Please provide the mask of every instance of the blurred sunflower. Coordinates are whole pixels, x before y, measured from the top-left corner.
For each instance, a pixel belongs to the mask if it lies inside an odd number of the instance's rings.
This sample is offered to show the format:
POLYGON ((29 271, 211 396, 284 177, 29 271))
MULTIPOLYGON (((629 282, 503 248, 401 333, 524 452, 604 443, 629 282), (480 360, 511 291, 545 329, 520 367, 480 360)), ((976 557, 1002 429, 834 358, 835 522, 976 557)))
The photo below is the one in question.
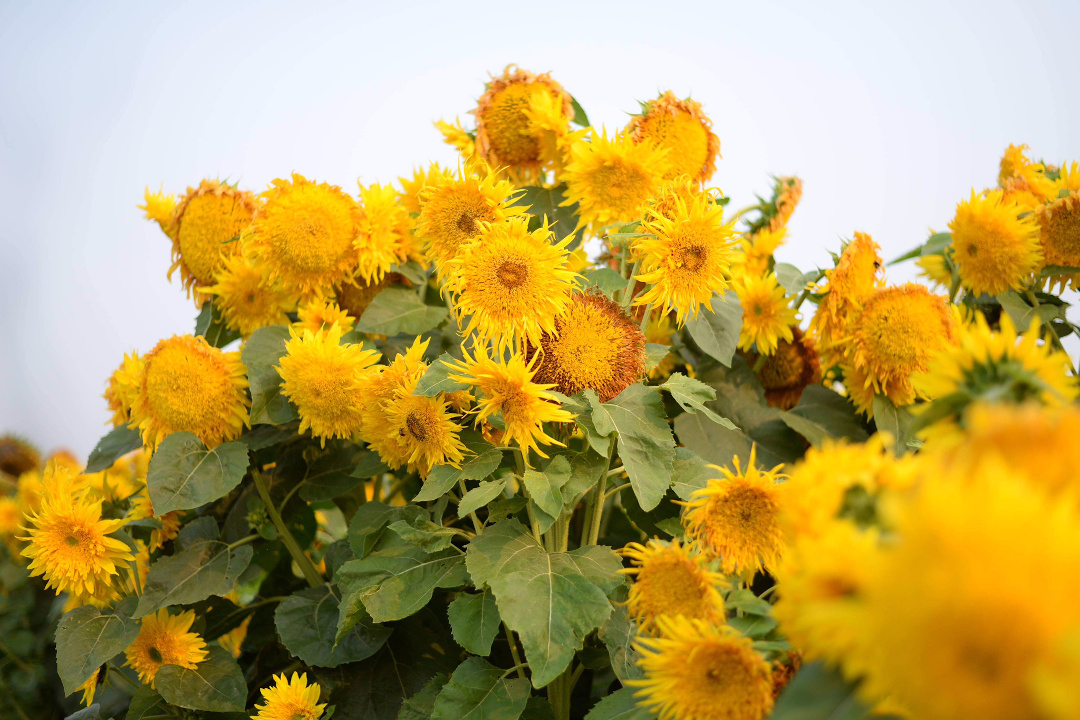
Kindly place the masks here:
MULTIPOLYGON (((820 383, 822 378, 821 363, 815 344, 811 338, 804 335, 801 329, 794 325, 791 328, 792 340, 780 340, 774 353, 766 358, 764 362, 757 371, 757 376, 765 392, 765 399, 768 405, 786 410, 797 405, 806 387, 820 383)), ((759 356, 755 353, 748 355, 748 364, 752 367, 756 366, 759 356)))
POLYGON ((0 437, 0 472, 6 473, 16 478, 37 468, 41 460, 39 452, 27 441, 14 435, 5 434, 0 437))
POLYGON ((709 180, 715 171, 720 148, 719 138, 712 130, 712 122, 705 114, 700 103, 691 99, 679 100, 670 89, 653 100, 642 104, 642 114, 633 116, 625 131, 636 143, 650 142, 667 151, 668 168, 664 174, 665 179, 671 179, 684 174, 700 185, 709 180))
POLYGON ((172 616, 167 609, 163 608, 154 613, 143 617, 138 637, 126 651, 126 665, 134 669, 142 682, 153 688, 158 671, 165 665, 175 665, 188 669, 195 669, 197 665, 207 658, 206 644, 202 637, 190 629, 196 618, 192 609, 172 616))
POLYGON ((1080 267, 1080 191, 1074 191, 1039 208, 1035 214, 1039 232, 1039 237, 1046 265, 1055 265, 1071 267, 1080 267))
POLYGON ((833 269, 825 272, 825 284, 818 289, 823 296, 809 325, 810 334, 816 340, 821 356, 823 367, 827 369, 839 363, 847 354, 843 341, 850 336, 849 323, 876 289, 883 285, 882 274, 883 262, 879 254, 880 248, 869 235, 856 231, 852 240, 845 245, 833 269))
POLYGON ((719 590, 728 587, 724 576, 707 568, 707 559, 703 554, 693 553, 676 540, 666 543, 653 539, 644 544, 631 542, 617 552, 631 561, 632 566, 619 572, 632 576, 634 581, 630 588, 627 606, 629 614, 637 623, 642 634, 656 634, 660 629, 659 618, 680 616, 694 620, 701 620, 714 625, 723 623, 725 615, 724 602, 719 590))
POLYGON ((126 353, 119 367, 110 375, 104 395, 109 409, 113 413, 111 422, 115 428, 130 423, 131 408, 138 395, 140 378, 143 371, 143 362, 138 353, 134 351, 130 354, 126 353))

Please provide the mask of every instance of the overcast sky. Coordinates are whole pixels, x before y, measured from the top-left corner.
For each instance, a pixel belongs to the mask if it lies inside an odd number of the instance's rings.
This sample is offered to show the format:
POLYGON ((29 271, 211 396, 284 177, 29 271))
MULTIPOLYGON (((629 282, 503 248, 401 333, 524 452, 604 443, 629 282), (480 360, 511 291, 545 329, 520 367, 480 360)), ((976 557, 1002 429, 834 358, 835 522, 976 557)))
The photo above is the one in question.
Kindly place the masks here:
MULTIPOLYGON (((743 2, 659 3, 514 2, 482 3, 29 2, 0 0, 0 302, 6 327, 0 338, 0 431, 17 431, 47 450, 65 446, 84 457, 107 428, 103 384, 126 350, 149 351, 159 338, 192 331, 195 312, 178 285, 166 282, 170 242, 136 209, 146 185, 180 193, 203 177, 227 177, 256 192, 291 170, 356 191, 356 181, 390 181, 429 160, 455 161, 430 122, 467 113, 488 75, 513 62, 533 71, 550 71, 586 108, 594 124, 620 128, 641 101, 667 88, 702 101, 721 140, 722 159, 714 179, 738 208, 769 189, 769 174, 799 174, 806 190, 779 258, 805 269, 821 263, 855 230, 870 232, 890 259, 925 239, 929 228, 944 229, 958 199, 995 181, 999 154, 1009 142, 1025 142, 1048 160, 1080 159, 1080 97, 1074 43, 1080 24, 1080 2, 743 2)), ((890 269, 891 280, 908 280, 911 270, 890 269)))

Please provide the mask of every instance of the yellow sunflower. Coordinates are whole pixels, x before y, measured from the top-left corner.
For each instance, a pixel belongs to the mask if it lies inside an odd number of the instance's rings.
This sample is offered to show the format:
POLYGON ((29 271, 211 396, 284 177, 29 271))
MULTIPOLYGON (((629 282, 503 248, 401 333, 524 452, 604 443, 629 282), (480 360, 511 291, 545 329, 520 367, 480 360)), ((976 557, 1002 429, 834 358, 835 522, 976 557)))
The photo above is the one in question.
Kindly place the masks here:
POLYGON ((569 147, 569 162, 562 173, 567 185, 565 206, 579 205, 579 226, 588 226, 595 232, 608 224, 638 221, 644 214, 650 199, 660 192, 663 179, 669 168, 666 151, 650 141, 636 143, 628 134, 618 134, 609 139, 605 131, 598 134, 594 130, 589 137, 580 139, 569 147))
POLYGON ((459 437, 462 426, 455 421, 457 415, 448 408, 449 403, 445 396, 425 397, 413 395, 419 376, 414 376, 406 379, 395 391, 393 397, 382 406, 387 426, 386 444, 380 446, 380 454, 385 462, 395 469, 403 465, 425 478, 434 466, 448 464, 454 467, 459 467, 466 449, 459 437))
POLYGON ((723 623, 725 618, 724 601, 719 591, 728 586, 722 574, 707 569, 707 559, 703 554, 693 553, 676 540, 666 544, 653 538, 645 546, 633 541, 617 552, 632 561, 632 566, 619 572, 633 576, 634 581, 630 588, 627 608, 630 616, 637 622, 642 634, 656 634, 660 629, 659 618, 680 616, 693 620, 701 620, 714 625, 723 623))
POLYGON ((687 538, 708 557, 720 559, 724 573, 751 577, 758 571, 773 572, 782 553, 784 538, 778 519, 780 496, 777 485, 782 477, 779 466, 763 473, 756 467, 756 447, 752 447, 745 473, 741 470, 739 458, 734 458, 734 472, 714 465, 709 467, 720 472, 722 477, 709 480, 705 487, 695 491, 687 502, 683 522, 687 538))
POLYGON ((801 199, 803 191, 803 182, 800 178, 793 176, 781 176, 775 178, 771 198, 767 200, 763 200, 755 207, 760 212, 760 216, 750 223, 746 234, 753 236, 760 232, 766 231, 775 233, 785 228, 801 199))
POLYGON ((971 198, 958 204, 955 216, 949 224, 952 235, 952 255, 963 286, 973 292, 994 295, 1010 290, 1021 290, 1044 263, 1036 219, 1030 215, 1020 216, 1023 211, 1017 203, 1004 200, 1001 190, 990 190, 979 196, 972 189, 971 198))
POLYGON ((879 254, 880 248, 868 234, 855 232, 854 237, 844 248, 834 268, 826 272, 826 283, 817 289, 824 295, 809 325, 810 334, 817 342, 821 356, 823 368, 831 368, 847 356, 845 340, 850 337, 849 324, 864 303, 883 282, 882 275, 883 262, 879 254))
POLYGON ((0 472, 6 473, 12 476, 17 477, 38 467, 41 459, 37 450, 28 442, 14 435, 7 434, 0 436, 0 472))
POLYGON ((1007 179, 1001 187, 1004 201, 1014 202, 1025 212, 1033 212, 1042 206, 1046 198, 1042 193, 1034 189, 1031 183, 1024 176, 1015 176, 1007 179))
POLYGON ((285 325, 289 323, 288 313, 296 307, 296 298, 270 279, 267 271, 247 252, 228 257, 215 275, 215 284, 199 288, 201 292, 215 296, 215 304, 220 311, 227 327, 239 333, 246 338, 259 328, 274 325, 285 325))
POLYGON ((171 238, 176 233, 173 224, 173 219, 176 208, 176 199, 175 195, 165 193, 161 190, 155 193, 150 191, 148 187, 144 191, 144 204, 136 207, 145 212, 145 219, 154 221, 165 234, 171 238))
POLYGON ((319 297, 314 297, 300 305, 297 309, 298 321, 291 325, 301 336, 304 330, 308 330, 314 333, 324 329, 328 329, 335 324, 339 326, 343 335, 351 331, 355 323, 355 319, 345 310, 340 307, 337 302, 319 297))
POLYGON ((1010 144, 1003 154, 1000 164, 998 180, 999 186, 1006 187, 1010 179, 1021 179, 1041 203, 1053 197, 1053 184, 1045 174, 1046 168, 1044 164, 1031 161, 1026 155, 1026 151, 1030 149, 1026 144, 1018 145, 1010 144))
POLYGON ((125 543, 109 536, 127 524, 125 520, 103 520, 101 516, 102 501, 87 499, 85 486, 72 470, 54 463, 47 466, 40 502, 40 509, 27 515, 27 535, 19 539, 27 543, 21 554, 31 560, 28 568, 31 577, 43 575, 48 588, 55 588, 57 594, 65 593, 107 596, 113 594, 112 585, 133 556, 125 543))
POLYGON ((741 272, 749 276, 761 276, 770 272, 774 254, 777 248, 784 243, 786 236, 786 226, 774 231, 763 229, 755 233, 745 235, 741 238, 735 262, 741 272))
POLYGON ((153 688, 157 672, 165 665, 175 665, 192 670, 207 657, 206 644, 200 635, 189 631, 195 620, 195 613, 190 610, 172 616, 167 609, 163 608, 155 613, 142 617, 139 635, 126 651, 126 665, 134 669, 142 682, 153 688))
POLYGON ((171 432, 190 431, 211 448, 238 437, 249 422, 246 369, 241 361, 239 352, 224 352, 209 345, 204 338, 185 335, 162 340, 144 358, 144 369, 140 379, 139 393, 131 409, 131 425, 140 429, 144 445, 153 449, 171 432))
POLYGON ((668 168, 664 175, 667 180, 685 174, 700 185, 709 180, 715 171, 720 148, 719 138, 712 130, 712 122, 703 112, 701 104, 691 99, 679 100, 669 89, 656 99, 643 104, 643 113, 633 117, 625 130, 636 143, 650 141, 667 150, 668 168))
POLYGON ((729 286, 733 257, 734 223, 724 223, 722 206, 709 204, 703 196, 686 205, 678 200, 678 211, 672 220, 653 212, 643 224, 644 231, 654 236, 638 240, 633 250, 641 260, 641 271, 634 277, 650 287, 634 301, 640 305, 651 304, 665 314, 674 309, 679 326, 695 316, 702 304, 711 312, 710 300, 715 293, 723 293, 729 286))
POLYGON ((274 676, 274 686, 260 689, 264 702, 256 707, 258 711, 252 720, 317 720, 323 715, 325 704, 318 704, 321 689, 317 683, 308 684, 306 673, 298 675, 295 671, 288 681, 284 673, 274 676))
POLYGON ((450 261, 447 286, 457 293, 455 308, 460 324, 469 319, 464 335, 475 334, 478 342, 494 342, 501 348, 528 341, 539 345, 541 333, 555 331, 555 318, 570 304, 570 295, 579 277, 567 268, 569 236, 559 242, 554 242, 554 236, 546 223, 530 233, 526 218, 513 218, 496 224, 484 224, 476 240, 463 246, 457 257, 450 261))
POLYGON ((110 375, 104 395, 109 409, 113 414, 111 420, 114 427, 125 425, 130 421, 131 408, 139 392, 139 381, 143 368, 143 362, 138 353, 133 351, 131 354, 125 353, 121 365, 110 375))
POLYGON ((472 163, 476 158, 475 133, 470 133, 463 128, 459 117, 453 124, 440 120, 433 123, 443 136, 443 141, 457 149, 464 160, 467 164, 472 163))
MULTIPOLYGON (((779 340, 775 353, 767 357, 756 373, 763 387, 767 405, 787 410, 797 405, 806 387, 821 382, 822 376, 820 359, 814 341, 804 334, 798 326, 791 326, 792 340, 779 340)), ((755 368, 759 356, 755 353, 750 353, 747 359, 750 366, 755 368)))
POLYGON ((88 679, 77 688, 75 692, 81 692, 82 696, 81 700, 84 707, 89 707, 93 702, 102 673, 100 666, 93 671, 88 679))
POLYGON ((431 184, 437 179, 453 175, 450 171, 441 167, 437 162, 432 162, 426 167, 414 168, 412 178, 400 177, 398 179, 402 189, 399 195, 399 201, 411 215, 418 215, 421 210, 420 195, 424 188, 431 184))
POLYGON ((474 358, 465 353, 464 361, 451 366, 451 378, 475 387, 479 392, 476 420, 477 425, 499 412, 505 425, 502 441, 504 447, 516 442, 527 460, 531 449, 542 457, 548 457, 539 448, 539 444, 563 444, 544 433, 543 422, 571 422, 575 416, 561 408, 557 400, 548 391, 552 385, 535 382, 534 362, 527 364, 523 356, 514 352, 507 361, 500 357, 489 357, 485 346, 477 346, 474 358))
POLYGON ((323 447, 327 438, 349 438, 359 431, 361 423, 361 379, 367 369, 378 360, 379 354, 373 350, 365 350, 360 345, 348 343, 341 344, 342 327, 334 323, 329 329, 315 331, 290 329, 291 338, 286 345, 286 353, 279 361, 278 372, 282 379, 282 394, 297 406, 301 421, 298 432, 302 433, 310 429, 312 436, 319 438, 323 447))
POLYGON ((358 269, 359 253, 355 245, 360 229, 361 210, 358 204, 339 187, 311 181, 294 172, 290 180, 275 179, 267 191, 260 196, 266 201, 245 237, 260 264, 266 268, 270 281, 278 283, 285 290, 306 296, 352 278, 358 269))
MULTIPOLYGON (((389 365, 375 365, 360 376, 359 385, 360 438, 385 459, 397 455, 398 447, 391 435, 391 429, 384 407, 394 399, 399 390, 407 386, 411 388, 426 371, 427 365, 423 360, 429 341, 417 337, 406 353, 397 355, 389 365)), ((398 459, 399 466, 405 462, 398 459)))
POLYGON ((756 349, 758 354, 768 356, 775 352, 780 341, 790 342, 793 338, 791 327, 797 323, 797 312, 791 307, 784 288, 779 285, 775 274, 769 273, 763 276, 743 275, 734 282, 734 288, 739 298, 743 316, 738 347, 743 350, 756 349))
POLYGON ((597 290, 585 293, 575 291, 568 306, 556 317, 554 332, 544 332, 538 346, 529 346, 530 361, 537 362, 534 381, 544 384, 565 395, 572 396, 586 388, 595 389, 602 402, 606 402, 643 377, 645 369, 645 337, 638 325, 621 307, 597 290))
POLYGON ((660 637, 639 639, 634 645, 641 654, 639 664, 644 674, 644 678, 626 681, 629 687, 639 688, 635 694, 641 705, 656 713, 661 720, 762 720, 770 714, 774 703, 772 667, 753 649, 752 642, 730 627, 682 617, 664 617, 659 620, 660 637))
POLYGON ((1039 208, 1034 215, 1038 224, 1040 241, 1046 265, 1080 267, 1080 191, 1073 191, 1067 195, 1039 208))
POLYGON ((407 263, 413 251, 412 221, 406 208, 399 201, 397 191, 391 186, 376 183, 366 187, 360 186, 361 211, 358 234, 355 243, 359 257, 358 274, 366 283, 379 282, 395 263, 407 263))

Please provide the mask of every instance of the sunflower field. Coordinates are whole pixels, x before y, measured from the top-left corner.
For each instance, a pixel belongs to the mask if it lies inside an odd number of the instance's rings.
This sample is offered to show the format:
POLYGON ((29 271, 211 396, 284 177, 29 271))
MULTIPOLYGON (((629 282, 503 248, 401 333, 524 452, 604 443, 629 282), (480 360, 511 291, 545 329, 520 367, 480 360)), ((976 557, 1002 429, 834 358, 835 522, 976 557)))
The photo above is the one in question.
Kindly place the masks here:
POLYGON ((85 461, 62 453, 45 459, 16 435, 0 439, 0 705, 3 718, 105 720, 637 720, 1080 719, 1080 412, 1067 299, 1080 283, 1080 165, 1036 162, 1025 145, 1007 148, 992 186, 959 199, 952 223, 894 262, 917 262, 923 283, 889 284, 881 251, 869 234, 854 231, 825 268, 802 269, 776 259, 803 191, 802 179, 781 175, 755 204, 736 210, 712 183, 721 145, 701 104, 665 91, 617 131, 593 128, 582 106, 554 79, 511 66, 487 84, 469 122, 434 123, 461 155, 455 168, 432 164, 393 184, 360 185, 356 193, 293 173, 257 193, 205 178, 179 196, 147 190, 141 209, 162 231, 175 276, 198 310, 193 330, 123 356, 104 389, 112 427, 85 461))

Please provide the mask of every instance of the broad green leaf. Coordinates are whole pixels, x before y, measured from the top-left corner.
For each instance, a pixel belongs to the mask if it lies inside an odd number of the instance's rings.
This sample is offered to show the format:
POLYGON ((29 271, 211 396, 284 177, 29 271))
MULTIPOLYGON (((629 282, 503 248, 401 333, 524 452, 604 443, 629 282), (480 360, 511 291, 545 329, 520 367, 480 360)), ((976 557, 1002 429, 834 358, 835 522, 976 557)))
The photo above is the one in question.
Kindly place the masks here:
POLYGON ((270 326, 257 329, 244 343, 241 349, 241 359, 247 370, 251 400, 250 416, 252 425, 263 424, 281 425, 297 419, 298 415, 296 410, 281 393, 282 381, 277 369, 278 362, 286 352, 286 343, 290 337, 288 327, 270 326))
POLYGON ((638 706, 634 697, 635 689, 624 687, 601 699, 589 712, 585 717, 585 720, 653 720, 654 715, 644 708, 638 706))
POLYGON ((833 390, 821 385, 811 385, 806 388, 798 404, 789 411, 780 411, 780 418, 785 424, 815 446, 820 446, 825 439, 834 438, 842 438, 857 442, 865 441, 868 436, 851 403, 833 390))
POLYGON ((101 707, 100 703, 94 703, 89 706, 66 716, 64 720, 112 720, 111 716, 106 719, 101 716, 101 707))
POLYGON ((450 679, 447 675, 440 673, 434 677, 416 694, 404 700, 395 720, 430 720, 436 698, 450 679))
POLYGON ((881 395, 876 395, 873 402, 874 420, 878 432, 887 432, 892 436, 894 443, 894 452, 898 455, 903 454, 913 436, 915 417, 907 408, 897 408, 888 398, 881 395))
POLYGON ((438 525, 430 520, 425 516, 421 515, 409 519, 399 520, 389 523, 387 527, 399 536, 406 542, 428 553, 432 553, 447 549, 451 546, 453 537, 458 533, 452 528, 438 525))
POLYGON ((594 424, 592 412, 593 404, 599 402, 598 396, 593 393, 592 401, 582 392, 572 397, 567 397, 553 391, 552 392, 560 401, 563 409, 575 415, 575 422, 582 431, 590 447, 598 454, 607 458, 610 443, 614 438, 609 439, 610 432, 602 434, 598 432, 594 424))
POLYGON ((769 616, 771 612, 771 605, 766 601, 759 598, 752 591, 742 588, 731 592, 726 599, 725 603, 727 608, 733 610, 738 610, 750 615, 759 616, 769 616))
POLYGON ((1062 309, 1054 305, 1044 304, 1037 307, 1031 307, 1016 291, 1009 291, 996 297, 997 301, 1009 316, 1018 330, 1022 332, 1029 328, 1033 320, 1037 318, 1042 324, 1055 319, 1064 319, 1062 309))
POLYGON ((563 506, 563 497, 561 489, 571 477, 571 466, 565 456, 557 455, 551 461, 543 472, 529 469, 524 472, 523 483, 533 501, 546 513, 553 516, 557 516, 561 513, 563 506))
POLYGON ((1072 266, 1048 265, 1043 267, 1039 274, 1039 279, 1050 277, 1065 275, 1071 275, 1080 273, 1080 268, 1072 266))
POLYGON ((209 345, 216 348, 222 348, 240 337, 239 332, 228 328, 218 307, 216 302, 204 302, 200 312, 196 319, 195 335, 204 337, 209 345))
POLYGON ((159 516, 171 511, 194 509, 220 498, 234 489, 243 479, 249 464, 248 449, 244 443, 238 441, 228 442, 209 450, 198 437, 188 431, 173 432, 160 443, 149 464, 146 482, 155 513, 159 516))
POLYGON ((621 682, 642 677, 642 672, 636 662, 639 655, 632 645, 637 638, 637 625, 629 616, 625 605, 626 591, 620 590, 621 594, 613 605, 613 610, 610 616, 599 629, 598 634, 599 638, 606 646, 613 672, 621 682))
POLYGON ((731 468, 735 457, 742 459, 748 458, 753 441, 742 432, 722 427, 708 421, 700 414, 682 414, 675 419, 674 428, 680 443, 700 457, 703 462, 731 468))
POLYGON ((623 564, 609 548, 591 545, 568 553, 546 553, 517 520, 506 520, 489 527, 470 543, 466 556, 469 573, 478 588, 489 587, 494 595, 502 618, 520 637, 530 666, 534 687, 544 687, 565 670, 577 650, 582 649, 584 637, 603 624, 613 610, 607 595, 623 582, 619 572, 623 564))
POLYGON ((489 590, 477 594, 461 593, 448 605, 448 616, 455 641, 468 652, 480 656, 490 655, 492 644, 500 628, 501 621, 494 597, 489 590))
POLYGON ((227 544, 214 540, 206 540, 194 543, 173 555, 159 558, 151 565, 134 617, 142 617, 164 607, 194 603, 214 595, 223 596, 232 590, 238 577, 247 567, 251 560, 253 551, 249 544, 230 549, 227 544))
POLYGON ((251 452, 300 438, 297 431, 299 423, 290 423, 282 426, 268 425, 257 425, 242 434, 239 440, 245 444, 251 452))
POLYGON ((517 720, 524 709, 530 695, 529 683, 526 679, 504 677, 504 672, 481 658, 473 657, 465 660, 454 672, 435 700, 431 720, 517 720))
POLYGON ((363 558, 370 552, 382 536, 387 525, 397 520, 405 520, 424 515, 424 511, 416 506, 390 507, 379 501, 370 501, 359 507, 350 522, 347 533, 347 540, 356 557, 363 558))
POLYGON ((708 418, 714 422, 732 430, 738 429, 731 421, 718 415, 703 404, 716 399, 716 391, 708 385, 681 373, 673 373, 664 384, 658 386, 663 390, 668 391, 685 412, 690 413, 701 412, 708 418))
POLYGON ((95 473, 109 468, 121 457, 126 454, 142 447, 141 433, 124 425, 112 430, 101 438, 88 457, 85 473, 95 473))
POLYGON ((829 669, 821 661, 803 665, 778 698, 769 720, 861 720, 872 717, 871 712, 859 699, 854 685, 846 681, 837 671, 829 669))
POLYGON ((571 121, 583 128, 589 127, 590 123, 586 112, 575 98, 571 95, 571 103, 574 114, 571 121))
POLYGON ((570 511, 579 502, 582 496, 594 487, 607 466, 607 458, 598 454, 587 447, 581 452, 570 455, 570 477, 561 490, 564 498, 564 511, 570 511))
POLYGON ((467 582, 464 557, 458 550, 446 550, 431 555, 412 545, 402 544, 379 549, 362 559, 348 561, 340 567, 335 578, 342 594, 342 600, 337 633, 340 637, 356 620, 359 602, 376 622, 399 620, 416 612, 429 602, 436 588, 451 588, 463 585, 467 582))
POLYGON ((672 351, 672 346, 656 343, 647 343, 645 348, 646 352, 646 372, 652 372, 672 351))
POLYGON ((776 628, 778 624, 776 620, 767 615, 761 616, 748 615, 739 617, 728 617, 728 625, 735 629, 747 637, 757 640, 762 639, 776 628))
POLYGON ((925 243, 919 250, 919 254, 923 256, 929 255, 942 254, 950 247, 952 239, 951 233, 945 232, 932 234, 925 243))
POLYGON ((242 712, 245 708, 247 696, 247 687, 243 672, 230 653, 217 645, 209 645, 207 658, 192 670, 176 665, 163 665, 155 675, 154 688, 166 702, 178 707, 213 712, 242 712))
MULTIPOLYGON (((535 219, 530 224, 530 229, 538 227, 542 218, 546 217, 557 242, 561 241, 574 232, 577 224, 577 203, 564 207, 565 195, 565 183, 552 188, 529 186, 522 188, 524 192, 516 204, 524 204, 530 206, 528 212, 535 219)), ((579 235, 576 241, 571 243, 570 250, 579 243, 581 239, 579 235)))
POLYGON ((583 275, 585 282, 589 285, 597 287, 601 292, 610 298, 614 292, 622 290, 626 287, 628 280, 616 270, 606 267, 596 269, 587 271, 583 275))
POLYGON ((148 685, 141 685, 131 698, 125 720, 142 720, 146 717, 164 714, 165 702, 159 693, 148 685))
POLYGON ((361 451, 356 467, 352 470, 351 475, 358 478, 366 479, 379 476, 391 470, 381 459, 377 452, 371 451, 361 451))
POLYGON ((352 628, 336 642, 340 602, 328 586, 299 590, 280 603, 275 613, 275 626, 282 642, 291 653, 308 665, 330 667, 362 660, 375 654, 391 634, 391 629, 375 625, 362 613, 356 617, 352 628))
POLYGON ((502 495, 506 485, 506 479, 481 482, 477 487, 470 490, 462 497, 458 507, 458 515, 463 517, 486 505, 502 495))
POLYGON ((547 698, 535 696, 529 698, 525 708, 520 717, 523 720, 556 720, 554 711, 547 698))
POLYGON ((432 397, 441 392, 448 393, 465 390, 470 386, 465 383, 450 379, 449 374, 452 370, 449 366, 455 359, 448 353, 444 353, 428 367, 424 375, 420 378, 414 391, 414 395, 432 397))
POLYGON ((730 367, 733 356, 737 346, 742 324, 742 310, 737 295, 732 291, 728 291, 724 296, 714 295, 710 301, 711 312, 703 307, 694 318, 686 322, 686 328, 693 340, 702 350, 725 366, 730 367))
POLYGON ((419 335, 437 327, 449 313, 445 307, 429 306, 422 302, 414 290, 397 287, 388 287, 377 294, 357 322, 356 329, 361 332, 392 336, 400 334, 419 335))
POLYGON ((596 393, 586 389, 585 394, 593 408, 593 420, 598 432, 606 436, 618 430, 618 454, 627 472, 633 490, 643 509, 650 510, 658 504, 669 486, 673 468, 675 442, 668 424, 661 397, 655 388, 636 383, 629 386, 616 397, 605 403, 598 403, 596 393))
POLYGON ((478 432, 469 431, 462 433, 461 440, 469 453, 462 462, 460 468, 455 468, 449 465, 436 466, 424 481, 424 485, 414 498, 412 502, 424 502, 438 499, 458 484, 459 480, 483 480, 498 468, 502 460, 502 449, 491 445, 478 432))
POLYGON ((365 480, 353 474, 360 451, 356 446, 346 442, 335 442, 325 451, 317 451, 313 448, 308 449, 318 453, 315 457, 309 458, 302 486, 299 491, 300 497, 310 502, 315 502, 332 499, 348 492, 365 480))
POLYGON ((803 275, 802 271, 792 264, 776 262, 774 266, 773 271, 779 284, 791 295, 797 295, 804 289, 804 285, 799 284, 803 275))
POLYGON ((709 478, 709 472, 705 461, 696 452, 684 447, 677 447, 672 478, 672 488, 677 496, 684 501, 688 500, 694 491, 705 487, 709 478))
POLYGON ((65 695, 71 695, 101 665, 128 647, 139 634, 140 623, 129 615, 137 602, 133 597, 120 602, 113 610, 104 610, 89 606, 78 607, 64 615, 57 626, 55 635, 57 651, 57 672, 64 686, 65 695))

